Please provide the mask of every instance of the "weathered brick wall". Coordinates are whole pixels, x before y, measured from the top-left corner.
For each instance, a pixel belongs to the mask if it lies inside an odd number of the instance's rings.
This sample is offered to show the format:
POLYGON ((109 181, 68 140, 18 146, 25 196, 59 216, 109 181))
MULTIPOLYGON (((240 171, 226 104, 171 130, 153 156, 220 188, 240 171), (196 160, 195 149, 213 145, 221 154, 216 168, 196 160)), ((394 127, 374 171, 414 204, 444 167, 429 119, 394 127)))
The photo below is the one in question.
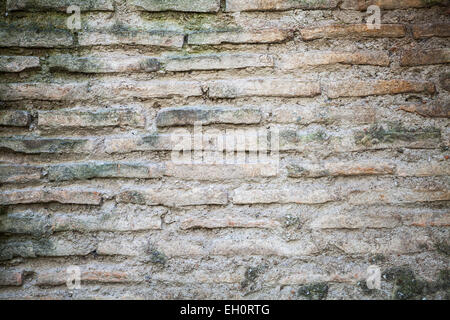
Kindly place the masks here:
MULTIPOLYGON (((412 0, 99 0, 1 0, 0 29, 0 298, 135 298, 156 299, 189 298, 332 299, 449 298, 449 172, 450 23, 448 1, 412 0), (174 162, 174 133, 182 128, 188 137, 199 121, 205 129, 265 129, 278 131, 279 162, 260 163, 251 161, 252 149, 233 149, 227 144, 222 154, 244 157, 234 163, 208 163, 194 155, 195 163, 174 162), (380 289, 369 290, 365 283, 368 266, 377 265, 383 273, 380 289), (68 29, 66 8, 72 4, 81 8, 81 29, 68 29), (81 289, 67 289, 67 267, 80 267, 81 289), (381 28, 371 29, 366 22, 372 18, 368 6, 377 4, 381 10, 381 28)), ((213 138, 200 148, 215 151, 219 144, 213 138)))

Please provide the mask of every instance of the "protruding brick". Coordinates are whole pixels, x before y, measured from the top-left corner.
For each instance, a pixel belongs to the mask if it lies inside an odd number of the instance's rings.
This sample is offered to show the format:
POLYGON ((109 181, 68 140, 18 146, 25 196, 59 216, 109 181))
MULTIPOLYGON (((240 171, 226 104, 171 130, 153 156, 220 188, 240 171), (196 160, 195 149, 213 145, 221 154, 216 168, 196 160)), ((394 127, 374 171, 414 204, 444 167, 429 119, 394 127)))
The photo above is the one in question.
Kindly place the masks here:
POLYGON ((158 127, 193 125, 196 123, 201 123, 202 125, 217 124, 256 124, 261 122, 262 114, 259 109, 251 108, 219 107, 207 107, 209 106, 202 107, 178 107, 162 109, 158 114, 156 121, 158 127))
POLYGON ((39 57, 31 56, 0 56, 0 72, 20 72, 26 70, 40 67, 40 62, 39 57))
POLYGON ((203 94, 200 83, 196 81, 167 81, 163 80, 145 81, 127 81, 102 82, 97 82, 92 85, 90 89, 94 97, 108 99, 123 98, 121 99, 130 98, 167 98, 175 96, 189 97, 192 96, 200 96, 203 94))
POLYGON ((413 36, 415 39, 419 39, 433 37, 450 37, 450 24, 443 23, 439 23, 435 24, 431 23, 429 24, 413 25, 412 28, 413 36))
POLYGON ((413 104, 401 106, 398 108, 401 110, 412 113, 415 113, 424 117, 437 118, 450 118, 450 103, 442 102, 433 102, 435 103, 423 104, 413 104))
POLYGON ((236 69, 252 67, 271 67, 275 64, 272 56, 267 54, 259 54, 245 53, 231 54, 226 54, 193 55, 185 56, 179 56, 167 58, 165 61, 165 70, 170 71, 182 71, 205 70, 215 70, 236 69))
POLYGON ((0 286, 22 286, 23 282, 23 272, 21 271, 16 271, 0 270, 0 286))
POLYGON ((113 0, 88 0, 90 1, 82 0, 35 0, 31 1, 27 0, 7 0, 7 6, 6 4, 7 11, 47 11, 49 10, 66 11, 69 6, 75 5, 81 9, 81 11, 114 11, 113 0))
POLYGON ((326 86, 326 93, 330 98, 349 97, 361 97, 375 95, 383 95, 407 93, 424 93, 433 94, 435 91, 435 87, 433 83, 420 81, 399 80, 379 80, 357 81, 352 80, 344 81, 338 81, 330 83, 326 86))
POLYGON ((247 79, 225 80, 220 80, 212 81, 208 83, 210 97, 219 98, 233 98, 251 96, 299 97, 312 97, 320 95, 321 91, 319 82, 308 82, 292 79, 276 79, 266 78, 264 79, 247 79))
POLYGON ((219 180, 240 179, 244 179, 266 177, 273 177, 277 175, 278 171, 278 166, 275 164, 266 163, 254 164, 250 163, 238 164, 175 164, 167 161, 165 175, 181 179, 190 180, 219 180))
POLYGON ((445 48, 445 49, 418 50, 409 50, 402 53, 401 61, 400 62, 401 66, 415 66, 426 65, 441 64, 450 63, 450 49, 445 48))
POLYGON ((386 52, 380 51, 357 51, 353 52, 313 51, 301 52, 296 53, 292 52, 288 54, 282 54, 280 57, 279 67, 283 69, 294 69, 309 66, 336 64, 365 65, 389 66, 390 62, 389 56, 386 52))
POLYGON ((303 189, 268 189, 270 188, 262 189, 251 189, 247 190, 243 189, 235 189, 232 201, 235 204, 259 204, 282 203, 314 204, 326 203, 338 200, 338 196, 329 190, 322 190, 306 187, 303 189))
POLYGON ((0 47, 13 47, 36 48, 51 48, 68 47, 72 46, 74 41, 70 30, 54 28, 38 28, 30 26, 26 26, 24 27, 20 26, 0 24, 0 47))
POLYGON ((11 151, 28 154, 49 153, 89 153, 95 150, 97 143, 95 140, 89 139, 53 138, 23 137, 0 137, 0 149, 5 149, 11 151))
POLYGON ((227 194, 224 190, 215 188, 193 188, 189 190, 173 189, 166 189, 162 190, 154 189, 145 189, 127 190, 120 193, 116 198, 117 202, 122 203, 129 203, 145 205, 162 205, 172 207, 177 207, 201 205, 222 205, 227 204, 228 200, 227 194))
POLYGON ((42 169, 38 167, 34 166, 12 165, 0 165, 0 183, 24 183, 41 180, 42 173, 42 169))
MULTIPOLYGON (((130 273, 118 271, 90 270, 86 271, 82 271, 80 277, 81 275, 81 284, 99 283, 114 284, 121 284, 134 283, 138 281, 130 273)), ((36 284, 39 286, 58 286, 65 285, 70 278, 71 274, 64 271, 48 271, 46 272, 39 272, 36 284)))
POLYGON ((406 34, 405 26, 396 24, 384 24, 380 26, 380 29, 371 29, 365 24, 356 24, 352 25, 334 25, 319 27, 299 29, 302 39, 306 41, 324 38, 331 39, 345 37, 357 37, 380 38, 393 38, 404 37, 406 34))
POLYGON ((244 0, 246 1, 238 0, 226 0, 226 4, 225 11, 229 12, 250 11, 277 10, 304 9, 304 10, 319 9, 331 9, 336 8, 339 2, 338 0, 318 1, 303 1, 281 0, 244 0))
POLYGON ((275 29, 261 29, 257 30, 226 31, 213 31, 192 33, 188 35, 188 44, 193 45, 216 45, 224 43, 232 43, 236 44, 249 43, 276 43, 284 41, 292 37, 292 32, 287 30, 275 29))
POLYGON ((363 192, 357 192, 350 194, 347 201, 351 204, 356 205, 385 204, 403 204, 421 202, 427 202, 446 201, 450 200, 450 192, 446 190, 435 191, 425 190, 419 190, 399 188, 388 190, 371 191, 363 192))
POLYGON ((272 229, 276 228, 280 226, 279 222, 274 220, 262 218, 255 219, 250 217, 244 216, 238 217, 232 216, 221 218, 209 217, 211 218, 196 218, 196 217, 184 219, 181 224, 181 229, 185 230, 188 229, 203 228, 207 229, 228 228, 251 228, 272 229))
POLYGON ((157 164, 151 164, 127 162, 86 162, 82 163, 66 163, 58 165, 51 165, 46 168, 47 176, 50 181, 59 181, 82 180, 97 178, 141 178, 145 179, 162 177, 164 170, 162 166, 157 164))
POLYGON ((177 48, 181 48, 184 43, 184 35, 176 32, 146 31, 135 30, 124 27, 124 29, 95 31, 83 31, 79 32, 79 46, 116 45, 138 45, 162 47, 177 48))
POLYGON ((69 55, 56 55, 51 57, 47 60, 51 69, 62 70, 71 72, 88 73, 109 73, 132 72, 152 72, 160 70, 160 63, 156 58, 143 56, 120 56, 116 55, 106 56, 86 56, 80 57, 69 55))
POLYGON ((100 193, 95 191, 84 191, 72 189, 50 189, 46 190, 38 189, 26 189, 22 190, 13 190, 0 194, 0 205, 23 204, 57 202, 65 204, 85 204, 98 205, 102 202, 102 197, 100 193))
POLYGON ((377 175, 390 175, 394 173, 395 166, 391 164, 382 163, 375 161, 358 162, 329 162, 322 164, 317 164, 293 162, 287 166, 288 172, 288 176, 296 178, 299 177, 309 177, 314 178, 330 176, 354 176, 377 175))
POLYGON ((141 128, 145 126, 145 117, 138 110, 122 108, 124 109, 99 109, 95 110, 81 109, 70 109, 46 111, 39 111, 38 116, 38 127, 43 128, 87 128, 110 127, 139 127, 141 128))
POLYGON ((163 11, 170 11, 193 12, 218 12, 220 8, 220 0, 167 0, 163 1, 159 0, 133 0, 132 4, 137 7, 138 10, 154 12, 163 11))
POLYGON ((65 101, 84 100, 88 98, 88 84, 85 82, 79 82, 77 83, 68 83, 64 84, 48 83, 10 83, 0 84, 0 100, 8 101, 31 100, 45 100, 54 101, 61 100, 65 101))
POLYGON ((26 127, 30 124, 31 118, 30 114, 26 111, 16 110, 3 110, 5 111, 0 111, 0 126, 26 127))

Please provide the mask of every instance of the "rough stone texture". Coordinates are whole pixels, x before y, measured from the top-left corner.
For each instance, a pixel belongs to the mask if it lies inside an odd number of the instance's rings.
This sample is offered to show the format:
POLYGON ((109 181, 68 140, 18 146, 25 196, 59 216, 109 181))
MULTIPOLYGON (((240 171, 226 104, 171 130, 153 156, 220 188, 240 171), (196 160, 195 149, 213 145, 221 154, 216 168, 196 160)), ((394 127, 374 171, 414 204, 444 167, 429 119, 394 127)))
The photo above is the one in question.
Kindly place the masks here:
POLYGON ((8 11, 29 11, 41 11, 52 10, 65 11, 69 6, 74 5, 80 7, 81 11, 114 11, 113 0, 46 0, 35 0, 31 1, 27 0, 7 0, 6 7, 8 11))
POLYGON ((216 45, 224 43, 228 43, 241 44, 248 43, 252 44, 257 43, 274 43, 281 42, 291 37, 291 33, 289 31, 276 29, 263 29, 261 30, 247 30, 231 31, 201 32, 193 33, 188 36, 188 44, 193 45, 216 45))
POLYGON ((387 299, 448 300, 450 133, 448 122, 450 112, 449 1, 395 0, 124 0, 1 0, 0 22, 0 299, 334 299, 387 299), (366 282, 368 266, 379 266, 383 275, 380 290, 368 290, 366 282), (66 9, 70 5, 81 6, 81 29, 68 29, 66 9), (67 285, 69 267, 80 267, 82 289, 70 290, 67 285), (381 29, 370 28, 371 4, 381 8, 381 29))
POLYGON ((24 56, 0 56, 0 72, 20 72, 26 70, 40 67, 40 62, 39 57, 35 57, 31 56, 30 57, 24 56))
POLYGON ((381 25, 379 29, 371 29, 365 24, 358 24, 354 25, 333 25, 321 27, 299 29, 302 39, 306 41, 324 38, 331 39, 345 37, 349 37, 388 38, 404 37, 406 33, 405 26, 396 24, 381 25))
POLYGON ((156 12, 167 11, 197 12, 215 12, 219 11, 220 7, 220 0, 167 0, 163 1, 159 0, 133 0, 132 4, 136 6, 139 10, 156 12))

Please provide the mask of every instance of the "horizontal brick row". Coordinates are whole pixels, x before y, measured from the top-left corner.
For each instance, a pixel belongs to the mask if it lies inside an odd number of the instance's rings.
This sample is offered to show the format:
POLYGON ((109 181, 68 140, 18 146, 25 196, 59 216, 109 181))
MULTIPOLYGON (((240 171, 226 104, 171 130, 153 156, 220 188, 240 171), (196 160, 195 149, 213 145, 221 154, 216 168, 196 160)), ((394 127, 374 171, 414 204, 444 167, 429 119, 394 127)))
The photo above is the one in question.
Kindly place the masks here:
MULTIPOLYGON (((175 96, 202 96, 202 83, 195 81, 169 81, 155 80, 153 81, 118 81, 89 83, 83 82, 60 84, 30 83, 18 83, 0 84, 0 100, 7 101, 16 101, 28 99, 36 100, 67 101, 85 100, 98 98, 107 99, 114 99, 139 98, 143 99, 156 98, 167 98, 175 96)), ((203 84, 203 89, 207 88, 209 98, 235 98, 253 96, 291 97, 313 97, 322 94, 321 84, 315 81, 309 82, 295 79, 265 78, 251 79, 215 80, 209 81, 203 84)), ((433 94, 436 90, 434 84, 430 82, 395 79, 393 80, 339 81, 323 84, 325 94, 330 98, 349 97, 357 97, 409 93, 418 93, 433 94)))
MULTIPOLYGON (((334 9, 338 7, 349 10, 366 10, 371 5, 376 5, 385 10, 415 8, 421 8, 433 5, 445 5, 446 1, 437 2, 417 0, 400 0, 396 1, 386 0, 346 0, 342 2, 337 0, 323 1, 302 1, 280 0, 249 0, 245 1, 235 0, 226 0, 224 11, 229 12, 256 11, 268 11, 302 9, 307 10, 319 9, 334 9)), ((7 11, 36 11, 59 10, 64 11, 69 5, 77 5, 83 11, 114 11, 113 0, 78 1, 60 0, 40 0, 36 1, 16 0, 7 0, 7 11)), ((168 11, 191 12, 218 12, 220 9, 220 0, 168 0, 164 1, 156 0, 134 0, 129 3, 139 11, 160 12, 168 11)))
MULTIPOLYGON (((62 70, 70 72, 89 73, 151 72, 162 70, 171 71, 216 70, 235 69, 253 67, 273 67, 275 63, 282 69, 294 69, 311 66, 338 64, 363 65, 389 66, 390 62, 389 54, 382 51, 362 51, 358 52, 332 51, 308 51, 310 52, 283 54, 277 59, 274 55, 245 53, 233 54, 220 54, 177 56, 165 58, 159 58, 143 56, 89 56, 79 57, 68 55, 53 55, 47 61, 51 70, 62 70)), ((449 63, 450 59, 449 49, 431 49, 422 51, 408 50, 403 52, 400 62, 402 66, 412 66, 442 64, 449 63)), ((40 62, 38 57, 15 56, 0 56, 0 62, 4 62, 0 67, 0 71, 7 72, 20 72, 24 70, 39 67, 40 62)))
MULTIPOLYGON (((268 187, 264 189, 251 188, 246 190, 242 188, 234 190, 230 196, 230 202, 238 205, 255 204, 289 203, 306 204, 319 204, 344 200, 353 205, 376 204, 395 204, 444 201, 450 200, 450 192, 446 190, 419 190, 398 188, 394 190, 354 191, 347 194, 329 189, 317 188, 308 186, 302 189, 296 188, 272 189, 268 187)), ((118 203, 158 206, 177 207, 204 205, 226 205, 229 201, 228 192, 224 189, 216 187, 199 187, 188 190, 182 189, 167 189, 161 190, 153 188, 131 188, 120 192, 115 198, 118 203)), ((75 204, 100 205, 102 201, 102 194, 95 191, 82 191, 71 188, 53 188, 46 190, 32 189, 5 191, 0 197, 0 205, 5 205, 58 202, 64 204, 75 204)))
MULTIPOLYGON (((83 30, 78 33, 78 46, 118 45, 134 45, 153 46, 173 48, 181 48, 185 41, 185 34, 180 32, 155 30, 135 29, 131 26, 120 25, 109 29, 83 30)), ((25 47, 29 48, 38 47, 47 48, 70 47, 75 46, 75 40, 70 30, 54 28, 30 26, 21 26, 2 24, 0 28, 0 47, 25 47)), ((277 43, 289 40, 293 37, 293 29, 261 28, 262 29, 216 30, 207 30, 197 31, 187 34, 187 45, 216 45, 228 43, 235 44, 277 43)), ((345 25, 332 25, 299 29, 301 37, 305 42, 317 39, 357 38, 397 38, 406 36, 406 26, 398 24, 382 24, 379 29, 371 29, 365 24, 349 24, 345 25)), ((449 25, 444 23, 436 24, 411 25, 413 38, 419 39, 431 37, 449 37, 449 25)))
MULTIPOLYGON (((170 162, 156 163, 122 162, 114 162, 92 162, 64 163, 56 165, 39 166, 23 165, 0 165, 0 183, 24 183, 36 181, 65 181, 84 180, 96 178, 122 178, 157 179, 165 176, 188 180, 203 180, 208 181, 219 180, 242 179, 265 177, 276 177, 280 172, 276 162, 230 164, 204 164, 200 163, 186 164, 170 162)), ((387 175, 394 175, 403 177, 450 176, 450 171, 446 160, 429 162, 420 161, 416 162, 403 162, 397 163, 382 161, 358 161, 317 163, 293 161, 289 161, 286 166, 288 178, 312 178, 346 176, 387 175)))
POLYGON ((71 231, 92 232, 104 231, 109 232, 135 231, 150 230, 157 230, 161 229, 161 220, 160 215, 166 212, 160 208, 156 208, 145 214, 132 212, 122 213, 105 213, 94 215, 78 214, 74 215, 58 213, 47 215, 28 211, 15 213, 10 213, 0 216, 0 231, 4 233, 15 234, 24 234, 38 236, 51 234, 55 232, 71 231))

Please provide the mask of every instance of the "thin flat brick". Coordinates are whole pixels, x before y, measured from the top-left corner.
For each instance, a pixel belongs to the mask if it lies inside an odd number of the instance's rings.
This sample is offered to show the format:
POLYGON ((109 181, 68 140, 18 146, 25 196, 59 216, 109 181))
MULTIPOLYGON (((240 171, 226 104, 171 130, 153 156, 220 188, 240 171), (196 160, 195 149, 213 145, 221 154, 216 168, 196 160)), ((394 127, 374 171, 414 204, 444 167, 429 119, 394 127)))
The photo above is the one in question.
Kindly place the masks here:
POLYGON ((267 188, 265 189, 252 189, 248 190, 240 189, 236 189, 232 198, 232 202, 235 204, 260 204, 283 203, 312 204, 317 204, 338 201, 338 196, 328 190, 317 190, 308 188, 300 189, 271 189, 267 188))
MULTIPOLYGON (((375 5, 385 10, 401 9, 416 8, 421 8, 430 6, 434 4, 433 1, 415 0, 345 0, 341 7, 343 9, 357 10, 364 11, 370 6, 375 5)), ((438 4, 438 2, 435 3, 438 4)))
POLYGON ((291 123, 302 124, 321 123, 325 124, 336 123, 344 123, 361 124, 374 123, 376 120, 376 112, 375 108, 362 106, 346 107, 326 107, 304 106, 294 105, 292 106, 284 106, 276 108, 272 111, 273 121, 279 123, 291 123))
POLYGON ((435 24, 431 23, 429 24, 413 25, 412 28, 413 37, 416 39, 420 39, 434 37, 450 37, 450 24, 443 23, 439 23, 435 24))
POLYGON ((48 215, 32 212, 28 211, 17 212, 13 212, 2 215, 0 215, 0 232, 15 235, 31 235, 35 237, 41 237, 52 233, 52 225, 51 220, 48 215))
POLYGON ((100 31, 83 31, 79 32, 78 40, 80 46, 92 46, 103 45, 107 46, 114 45, 138 45, 162 47, 175 48, 181 48, 184 43, 184 35, 179 33, 174 32, 129 30, 120 31, 108 30, 104 30, 100 31))
POLYGON ((205 180, 207 181, 237 179, 245 179, 263 177, 273 177, 277 175, 278 171, 278 166, 275 164, 266 163, 256 164, 247 163, 241 164, 177 164, 169 162, 166 162, 166 168, 165 175, 168 176, 188 180, 205 180))
POLYGON ((40 181, 42 174, 42 169, 38 167, 34 166, 18 165, 0 165, 0 183, 24 183, 36 181, 40 181))
POLYGON ((214 70, 237 69, 253 67, 272 67, 274 64, 273 56, 266 54, 238 53, 239 54, 216 54, 200 55, 178 56, 167 58, 164 64, 164 69, 167 71, 183 71, 206 70, 214 70))
POLYGON ((40 203, 58 202, 64 204, 84 204, 99 205, 103 199, 99 192, 91 191, 79 191, 71 189, 50 189, 46 190, 38 189, 26 189, 24 190, 16 190, 5 192, 0 195, 0 204, 3 205, 19 204, 40 203))
POLYGON ((192 33, 188 35, 188 44, 193 45, 216 45, 224 43, 242 44, 249 43, 247 44, 268 43, 276 43, 284 41, 292 37, 292 32, 287 30, 275 29, 261 29, 259 30, 226 31, 212 31, 192 33))
POLYGON ((52 230, 56 232, 68 231, 91 232, 101 231, 110 232, 123 232, 132 231, 155 230, 161 229, 161 219, 159 216, 146 213, 146 214, 131 212, 125 213, 108 213, 97 215, 73 215, 57 214, 52 217, 52 230))
POLYGON ((177 207, 201 205, 222 205, 227 204, 228 200, 227 193, 221 189, 215 188, 193 188, 189 190, 173 189, 165 189, 161 190, 155 189, 145 189, 129 190, 121 192, 116 198, 117 202, 122 203, 129 203, 145 205, 162 205, 172 207, 177 207))
POLYGON ((313 229, 359 229, 366 228, 370 229, 387 228, 394 228, 401 225, 401 221, 400 217, 392 214, 384 213, 369 214, 365 213, 359 214, 326 214, 312 220, 309 227, 313 229))
POLYGON ((393 38, 404 37, 406 34, 406 30, 405 26, 397 24, 382 24, 379 29, 371 29, 365 24, 355 24, 353 25, 332 25, 320 27, 308 28, 300 29, 300 34, 303 40, 307 41, 324 38, 331 39, 345 37, 357 37, 380 38, 393 38))
POLYGON ((50 138, 28 137, 0 137, 0 149, 28 154, 49 153, 89 153, 94 151, 98 142, 92 139, 60 138, 50 138))
POLYGON ((132 4, 137 7, 138 10, 154 12, 167 11, 195 12, 218 12, 220 8, 220 0, 163 0, 165 1, 157 0, 133 0, 132 4))
POLYGON ((60 181, 83 180, 95 178, 140 178, 144 179, 159 178, 163 176, 164 170, 163 166, 156 164, 151 164, 127 162, 84 162, 82 163, 67 163, 56 165, 51 165, 46 168, 47 176, 50 181, 60 181))
POLYGON ((38 116, 38 128, 89 128, 112 127, 136 127, 143 128, 145 125, 145 116, 137 110, 122 108, 124 109, 107 109, 87 110, 73 109, 44 111, 39 111, 38 116))
POLYGON ((450 103, 440 102, 433 102, 435 103, 421 104, 413 104, 401 106, 400 105, 399 109, 404 111, 417 114, 424 117, 435 118, 450 118, 450 103))
POLYGON ((326 86, 326 93, 330 98, 349 97, 361 97, 375 95, 383 95, 407 93, 424 93, 433 94, 435 91, 434 83, 421 81, 400 80, 394 79, 396 80, 379 80, 357 81, 353 80, 345 81, 338 81, 330 83, 326 86))
POLYGON ((22 286, 23 282, 23 272, 21 271, 16 271, 0 270, 0 286, 22 286))
POLYGON ((353 162, 329 162, 322 164, 301 163, 295 162, 290 163, 287 167, 288 171, 288 176, 296 178, 301 177, 308 177, 315 178, 331 176, 355 176, 378 175, 390 175, 394 173, 395 165, 373 161, 355 161, 353 162))
POLYGON ((0 24, 0 47, 13 47, 36 48, 58 48, 71 47, 74 42, 73 36, 69 30, 53 28, 46 28, 26 27, 10 25, 4 25, 0 24))
POLYGON ((200 82, 194 81, 170 81, 164 80, 142 81, 129 81, 125 80, 123 81, 101 82, 97 82, 92 85, 90 89, 94 96, 98 98, 112 99, 117 98, 140 98, 144 99, 153 98, 167 98, 175 96, 187 97, 196 96, 200 96, 203 94, 200 82))
MULTIPOLYGON (((126 272, 116 271, 91 270, 81 272, 81 284, 101 283, 108 284, 123 284, 136 283, 137 281, 132 274, 126 272)), ((68 279, 70 275, 64 271, 47 271, 45 272, 39 272, 37 276, 37 280, 36 285, 41 286, 57 286, 66 285, 68 279)))
POLYGON ((450 49, 445 48, 445 49, 418 50, 408 50, 403 52, 401 58, 400 62, 401 66, 417 66, 424 65, 443 64, 450 63, 450 49))
POLYGON ((450 215, 447 213, 443 213, 436 212, 432 213, 411 214, 403 215, 401 218, 403 224, 408 226, 423 227, 446 227, 450 226, 450 215))
POLYGON ((218 107, 197 107, 178 107, 162 109, 158 114, 156 121, 157 127, 179 126, 192 125, 200 123, 203 125, 216 124, 256 124, 261 122, 262 117, 262 113, 259 109, 253 108, 218 107))
POLYGON ((380 51, 368 51, 346 52, 320 51, 312 51, 308 52, 292 52, 288 54, 284 54, 280 56, 279 67, 283 69, 294 69, 307 66, 328 65, 335 64, 366 65, 389 66, 390 62, 389 56, 386 52, 380 51))
POLYGON ((240 217, 231 216, 222 218, 218 218, 210 217, 212 218, 199 217, 187 218, 182 221, 180 228, 184 230, 201 228, 208 229, 231 228, 251 228, 272 229, 276 228, 280 226, 280 222, 273 220, 264 218, 260 218, 256 219, 249 217, 240 217))
POLYGON ((303 1, 281 0, 244 0, 246 1, 238 0, 226 0, 226 4, 225 11, 228 12, 253 11, 276 10, 304 9, 306 10, 315 9, 331 9, 336 8, 340 1, 336 0, 320 1, 303 1))
POLYGON ((0 56, 0 72, 9 72, 13 73, 20 72, 26 70, 40 67, 40 62, 39 57, 31 56, 0 56))
POLYGON ((89 242, 73 241, 61 239, 52 239, 42 238, 38 240, 15 240, 5 241, 4 243, 0 243, 0 260, 9 260, 15 257, 31 258, 42 257, 54 257, 77 256, 84 256, 94 251, 96 246, 93 242, 89 242))
POLYGON ((69 6, 74 5, 78 6, 82 11, 114 11, 113 0, 88 0, 90 1, 83 0, 35 0, 31 1, 27 0, 7 0, 7 6, 6 4, 7 11, 49 11, 47 10, 65 11, 69 6))
POLYGON ((361 192, 357 192, 350 194, 347 201, 353 205, 389 204, 403 204, 425 202, 447 201, 450 200, 450 192, 447 190, 434 191, 424 190, 417 190, 400 188, 396 188, 391 190, 384 190, 361 192))
POLYGON ((266 78, 262 79, 249 79, 219 80, 208 82, 209 92, 209 96, 215 98, 232 98, 254 96, 292 97, 313 97, 321 94, 320 84, 317 82, 306 82, 294 79, 279 79, 266 78))
POLYGON ((411 163, 403 163, 398 165, 396 171, 396 175, 403 177, 416 177, 439 176, 450 176, 450 166, 447 159, 447 161, 436 162, 436 161, 429 162, 427 161, 423 161, 411 163))
POLYGON ((29 112, 20 110, 2 110, 4 111, 0 111, 0 126, 24 127, 25 127, 29 126, 31 119, 29 112))
POLYGON ((16 83, 0 84, 0 100, 7 101, 17 101, 30 99, 31 100, 41 100, 56 101, 60 100, 64 101, 85 100, 88 96, 88 84, 84 82, 79 83, 68 83, 64 84, 48 83, 16 83))
POLYGON ((62 70, 71 72, 86 73, 110 73, 133 72, 152 72, 160 70, 160 62, 155 58, 143 56, 119 56, 115 55, 109 56, 86 56, 80 57, 69 55, 56 55, 51 57, 47 60, 51 69, 56 70, 62 70))

